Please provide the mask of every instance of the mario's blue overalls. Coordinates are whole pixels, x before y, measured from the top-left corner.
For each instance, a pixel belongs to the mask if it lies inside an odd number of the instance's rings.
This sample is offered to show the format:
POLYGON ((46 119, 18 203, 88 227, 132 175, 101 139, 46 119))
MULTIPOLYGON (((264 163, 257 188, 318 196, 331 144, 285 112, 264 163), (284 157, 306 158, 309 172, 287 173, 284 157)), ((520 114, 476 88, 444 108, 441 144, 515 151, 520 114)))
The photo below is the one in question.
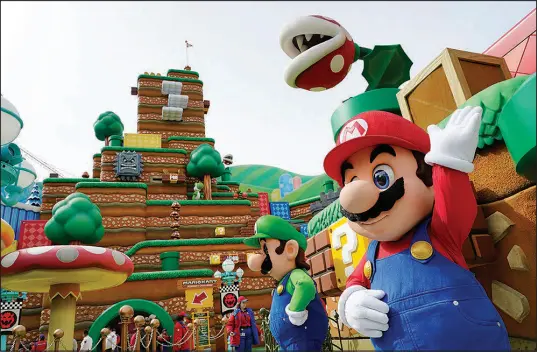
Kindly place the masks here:
POLYGON ((285 289, 290 276, 290 271, 281 281, 279 285, 283 288, 280 293, 273 291, 272 301, 269 319, 270 319, 270 329, 276 341, 279 345, 281 351, 321 351, 323 343, 326 337, 328 329, 328 320, 326 311, 317 292, 314 299, 310 302, 306 309, 308 310, 308 318, 304 324, 300 326, 293 325, 289 320, 284 308, 290 303, 292 295, 285 289))
POLYGON ((372 338, 371 341, 376 350, 495 350, 510 351, 510 345, 506 328, 500 316, 487 296, 485 291, 471 272, 454 263, 432 249, 432 255, 422 260, 412 255, 410 248, 417 243, 432 248, 427 229, 430 218, 419 225, 414 235, 409 248, 397 254, 381 259, 375 259, 379 241, 371 241, 367 251, 367 259, 371 268, 370 280, 372 289, 383 290, 386 294, 383 299, 390 307, 388 329, 381 338, 372 338))

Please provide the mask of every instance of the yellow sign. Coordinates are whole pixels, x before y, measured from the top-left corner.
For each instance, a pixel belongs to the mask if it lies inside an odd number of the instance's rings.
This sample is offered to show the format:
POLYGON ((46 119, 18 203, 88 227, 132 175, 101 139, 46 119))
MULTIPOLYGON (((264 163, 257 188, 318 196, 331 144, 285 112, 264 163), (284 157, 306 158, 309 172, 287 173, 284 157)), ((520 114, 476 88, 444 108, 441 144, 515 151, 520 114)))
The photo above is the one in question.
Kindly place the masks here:
POLYGON ((216 265, 221 264, 220 254, 216 254, 214 255, 210 255, 210 264, 212 265, 216 265))
POLYGON ((213 287, 208 287, 204 288, 200 288, 190 289, 185 290, 186 308, 188 310, 204 308, 209 308, 213 307, 213 287))
POLYGON ((363 256, 366 252, 369 243, 369 239, 359 235, 351 229, 347 222, 347 218, 342 218, 328 228, 335 271, 338 287, 344 289, 347 279, 354 270, 363 256))
POLYGON ((225 227, 216 227, 215 230, 215 235, 217 236, 221 236, 225 235, 225 227))
POLYGON ((161 134, 146 134, 128 133, 124 134, 123 147, 129 147, 134 148, 132 147, 143 148, 161 148, 161 134))

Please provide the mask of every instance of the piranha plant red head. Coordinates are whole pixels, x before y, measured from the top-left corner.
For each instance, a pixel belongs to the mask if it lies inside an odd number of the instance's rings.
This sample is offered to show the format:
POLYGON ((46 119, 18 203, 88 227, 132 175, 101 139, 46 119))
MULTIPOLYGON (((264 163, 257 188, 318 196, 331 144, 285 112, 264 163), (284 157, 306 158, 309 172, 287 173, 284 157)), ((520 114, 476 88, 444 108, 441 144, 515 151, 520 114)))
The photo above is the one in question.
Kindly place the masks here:
POLYGON ((352 64, 356 60, 355 55, 356 51, 352 36, 337 22, 330 18, 317 15, 312 15, 299 18, 285 27, 280 36, 280 45, 282 49, 292 60, 285 72, 285 80, 288 85, 294 88, 300 88, 316 92, 332 88, 342 81, 348 73, 352 64))

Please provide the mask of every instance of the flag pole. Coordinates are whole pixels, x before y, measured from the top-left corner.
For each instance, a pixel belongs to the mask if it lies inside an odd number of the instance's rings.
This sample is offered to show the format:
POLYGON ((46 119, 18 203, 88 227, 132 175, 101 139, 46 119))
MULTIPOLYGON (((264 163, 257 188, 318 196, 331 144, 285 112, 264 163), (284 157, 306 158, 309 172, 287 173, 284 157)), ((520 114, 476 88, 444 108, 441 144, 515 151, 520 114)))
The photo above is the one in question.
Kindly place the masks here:
POLYGON ((185 40, 185 48, 186 62, 186 66, 189 66, 188 53, 188 42, 189 41, 185 40))

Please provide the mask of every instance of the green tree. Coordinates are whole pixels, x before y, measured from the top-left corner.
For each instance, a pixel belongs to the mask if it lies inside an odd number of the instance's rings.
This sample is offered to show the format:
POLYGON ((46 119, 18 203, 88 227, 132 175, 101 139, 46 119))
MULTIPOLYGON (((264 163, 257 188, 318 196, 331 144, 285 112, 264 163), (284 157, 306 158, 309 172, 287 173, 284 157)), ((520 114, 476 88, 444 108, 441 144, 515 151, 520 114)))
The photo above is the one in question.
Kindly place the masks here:
POLYGON ((203 180, 204 186, 204 197, 207 201, 212 199, 211 182, 211 178, 219 177, 224 173, 225 169, 220 153, 214 149, 208 144, 202 144, 191 152, 189 162, 187 165, 186 171, 189 176, 196 177, 203 180))
POLYGON ((52 210, 52 217, 46 224, 44 230, 46 235, 53 243, 60 244, 68 244, 73 241, 80 241, 85 244, 94 244, 100 241, 104 235, 104 228, 102 222, 102 217, 99 208, 93 203, 87 195, 80 193, 73 193, 55 205, 52 210))
POLYGON ((105 141, 105 145, 108 146, 109 144, 109 137, 113 135, 123 135, 124 126, 119 116, 112 112, 108 111, 101 114, 98 118, 94 124, 94 129, 95 135, 98 140, 105 141))

